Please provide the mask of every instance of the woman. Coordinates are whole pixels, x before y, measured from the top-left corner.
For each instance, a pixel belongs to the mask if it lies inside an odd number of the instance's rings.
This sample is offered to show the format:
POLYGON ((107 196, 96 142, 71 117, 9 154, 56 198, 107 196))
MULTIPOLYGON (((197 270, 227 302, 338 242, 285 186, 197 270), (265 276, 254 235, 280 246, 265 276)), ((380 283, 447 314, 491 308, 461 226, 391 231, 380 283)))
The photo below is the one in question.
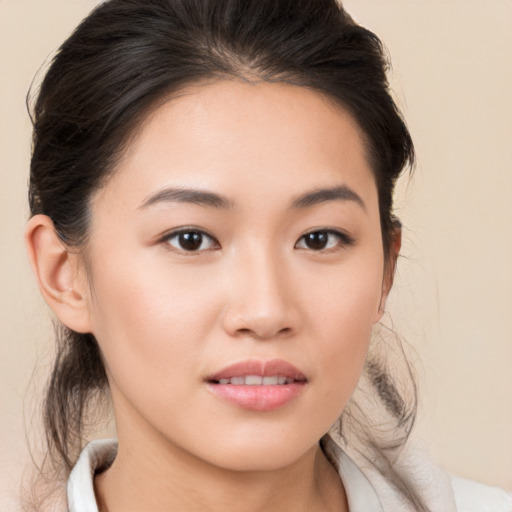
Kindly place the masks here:
MULTIPOLYGON (((301 511, 454 510, 467 493, 423 459, 402 449, 415 419, 414 382, 402 388, 376 347, 369 349, 371 334, 383 313, 392 282, 401 239, 400 222, 393 216, 392 195, 397 177, 414 159, 413 143, 388 90, 385 59, 378 37, 359 26, 333 1, 110 0, 101 4, 62 46, 44 80, 34 110, 34 148, 31 168, 30 203, 32 214, 26 233, 29 255, 41 292, 60 321, 59 349, 46 398, 45 411, 50 454, 67 479, 67 504, 70 511, 189 510, 294 510, 301 511), (98 397, 110 395, 116 420, 117 440, 92 443, 81 452, 85 420, 94 409, 98 397)), ((484 498, 504 511, 512 508, 506 493, 484 489, 484 498)))

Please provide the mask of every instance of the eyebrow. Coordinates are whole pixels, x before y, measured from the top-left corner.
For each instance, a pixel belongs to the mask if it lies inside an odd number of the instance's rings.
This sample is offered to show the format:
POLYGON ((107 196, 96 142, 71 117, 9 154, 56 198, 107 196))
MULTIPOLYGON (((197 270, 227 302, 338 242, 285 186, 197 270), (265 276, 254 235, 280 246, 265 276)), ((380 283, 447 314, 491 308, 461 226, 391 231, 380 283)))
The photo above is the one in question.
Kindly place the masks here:
POLYGON ((166 188, 153 195, 143 201, 139 208, 145 208, 154 204, 163 202, 168 203, 176 202, 183 203, 190 203, 218 209, 228 209, 233 207, 233 202, 224 197, 212 192, 188 188, 166 188))
POLYGON ((304 194, 295 199, 292 204, 292 209, 304 209, 322 203, 332 201, 351 201, 356 203, 366 211, 366 207, 364 202, 360 196, 352 189, 345 185, 328 188, 320 188, 304 194))
MULTIPOLYGON (((218 209, 228 209, 233 208, 234 204, 230 199, 216 193, 192 188, 166 188, 144 200, 138 208, 145 208, 158 203, 171 203, 175 202, 196 204, 202 206, 218 209)), ((345 185, 328 188, 320 188, 306 193, 293 200, 291 205, 291 209, 305 209, 325 202, 336 201, 353 201, 366 210, 365 204, 361 197, 354 191, 345 185)))

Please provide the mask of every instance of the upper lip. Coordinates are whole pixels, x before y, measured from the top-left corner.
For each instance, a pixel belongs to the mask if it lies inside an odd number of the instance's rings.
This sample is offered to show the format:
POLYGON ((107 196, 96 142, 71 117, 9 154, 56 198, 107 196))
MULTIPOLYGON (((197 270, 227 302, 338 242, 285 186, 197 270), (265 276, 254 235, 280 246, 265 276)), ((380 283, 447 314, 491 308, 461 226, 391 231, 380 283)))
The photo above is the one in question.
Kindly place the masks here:
POLYGON ((307 381, 306 377, 301 371, 291 364, 281 359, 273 359, 271 360, 249 360, 240 362, 227 366, 218 372, 207 377, 206 381, 218 381, 221 379, 228 379, 232 377, 238 377, 251 375, 266 376, 282 376, 299 381, 307 381))

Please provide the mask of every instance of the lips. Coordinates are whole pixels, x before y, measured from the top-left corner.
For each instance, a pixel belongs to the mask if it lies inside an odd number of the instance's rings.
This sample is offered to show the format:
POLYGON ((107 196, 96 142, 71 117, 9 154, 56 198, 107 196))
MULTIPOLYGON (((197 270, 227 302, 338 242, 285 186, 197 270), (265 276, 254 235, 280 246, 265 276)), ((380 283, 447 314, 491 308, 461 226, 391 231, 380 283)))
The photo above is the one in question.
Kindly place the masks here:
POLYGON ((294 366, 282 360, 276 360, 262 361, 250 360, 229 366, 210 376, 206 380, 209 390, 224 401, 243 409, 251 411, 266 412, 282 408, 291 402, 302 393, 308 381, 305 375, 294 366))
POLYGON ((266 361, 254 360, 250 360, 239 363, 233 364, 210 376, 206 380, 212 383, 243 385, 280 385, 293 382, 300 382, 304 383, 307 381, 306 377, 302 372, 292 365, 284 360, 275 359, 266 361), (269 381, 270 378, 274 379, 277 378, 277 382, 269 381))
POLYGON ((290 384, 296 382, 295 379, 286 377, 281 375, 266 376, 254 375, 246 375, 244 376, 239 376, 228 378, 222 378, 215 382, 219 384, 244 385, 248 386, 265 385, 279 385, 290 384))

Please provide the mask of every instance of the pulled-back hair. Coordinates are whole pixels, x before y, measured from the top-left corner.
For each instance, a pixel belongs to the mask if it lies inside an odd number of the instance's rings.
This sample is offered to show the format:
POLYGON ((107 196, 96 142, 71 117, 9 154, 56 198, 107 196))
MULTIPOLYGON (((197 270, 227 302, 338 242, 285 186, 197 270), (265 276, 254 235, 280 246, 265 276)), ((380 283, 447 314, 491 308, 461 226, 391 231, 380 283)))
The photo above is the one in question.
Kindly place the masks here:
MULTIPOLYGON (((377 185, 384 252, 388 256, 397 223, 392 210, 393 191, 397 179, 405 166, 413 164, 414 150, 410 135, 390 93, 387 77, 388 63, 381 43, 376 35, 355 23, 336 0, 110 0, 101 3, 77 28, 58 50, 41 85, 31 113, 34 127, 29 196, 31 214, 47 214, 52 220, 59 237, 67 247, 79 249, 87 244, 92 194, 103 185, 148 113, 187 85, 224 78, 289 83, 316 91, 340 105, 352 115, 362 132, 368 159, 377 185)), ((49 459, 69 473, 84 443, 84 425, 92 404, 109 390, 99 346, 92 334, 79 334, 59 325, 57 332, 57 353, 46 393, 44 413, 49 459)), ((392 457, 407 438, 415 418, 416 402, 415 385, 407 365, 407 392, 402 392, 386 362, 370 352, 363 379, 389 416, 389 437, 373 434, 360 403, 350 403, 340 421, 340 432, 344 440, 359 439, 362 452, 379 454, 387 463, 379 465, 418 510, 426 510, 413 491, 392 472, 392 457)))

